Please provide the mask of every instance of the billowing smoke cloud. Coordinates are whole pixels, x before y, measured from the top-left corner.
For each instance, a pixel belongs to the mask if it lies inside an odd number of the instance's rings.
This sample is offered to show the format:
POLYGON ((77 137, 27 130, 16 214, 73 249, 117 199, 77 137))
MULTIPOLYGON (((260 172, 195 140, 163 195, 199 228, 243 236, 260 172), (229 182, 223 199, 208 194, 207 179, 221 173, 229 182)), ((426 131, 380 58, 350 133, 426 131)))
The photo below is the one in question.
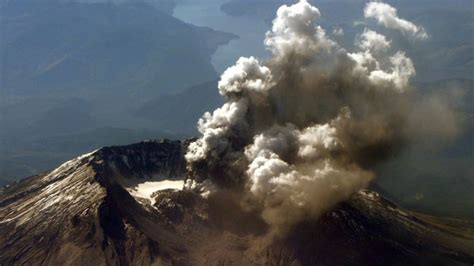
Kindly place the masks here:
POLYGON ((342 36, 344 35, 344 31, 343 28, 339 27, 335 27, 332 32, 334 36, 342 36))
POLYGON ((416 38, 422 39, 426 39, 428 36, 426 32, 423 27, 418 26, 411 22, 401 18, 397 14, 397 10, 393 7, 385 3, 379 2, 368 2, 363 13, 366 18, 371 18, 375 19, 378 23, 388 28, 393 29, 399 30, 403 33, 408 34, 416 38))
POLYGON ((273 55, 266 63, 254 58, 240 58, 235 65, 224 71, 218 86, 220 94, 226 99, 226 103, 211 113, 207 113, 198 121, 198 128, 203 136, 190 145, 186 156, 190 176, 188 187, 202 187, 212 182, 214 187, 234 190, 241 194, 244 202, 260 211, 265 221, 280 231, 305 219, 316 218, 330 208, 368 185, 375 175, 374 168, 379 163, 396 155, 409 140, 412 129, 407 130, 410 116, 416 111, 412 102, 412 90, 408 82, 415 74, 413 63, 403 52, 388 53, 391 43, 385 36, 367 29, 355 39, 356 51, 349 52, 330 39, 317 23, 321 14, 318 9, 304 0, 296 4, 279 8, 271 30, 266 35, 265 45, 273 55))

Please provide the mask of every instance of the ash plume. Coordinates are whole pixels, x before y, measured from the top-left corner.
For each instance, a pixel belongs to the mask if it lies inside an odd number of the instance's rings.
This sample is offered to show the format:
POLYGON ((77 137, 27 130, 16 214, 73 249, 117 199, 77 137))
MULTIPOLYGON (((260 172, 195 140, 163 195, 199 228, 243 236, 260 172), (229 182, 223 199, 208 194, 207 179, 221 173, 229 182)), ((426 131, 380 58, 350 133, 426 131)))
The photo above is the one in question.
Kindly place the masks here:
MULTIPOLYGON (((401 51, 390 53, 392 42, 381 34, 367 28, 355 39, 356 51, 348 51, 329 38, 318 22, 321 15, 318 9, 304 0, 290 6, 284 5, 279 8, 271 30, 266 34, 265 45, 273 56, 265 63, 254 57, 241 58, 224 72, 218 85, 219 92, 226 100, 225 104, 211 113, 205 113, 197 124, 202 136, 189 146, 186 156, 189 171, 188 188, 201 189, 211 193, 217 189, 231 190, 240 194, 244 205, 260 212, 265 221, 279 231, 285 230, 306 219, 315 219, 337 203, 347 199, 354 193, 366 187, 376 175, 375 166, 397 155, 407 144, 416 127, 410 126, 411 117, 417 113, 410 80, 416 74, 413 62, 401 51)), ((430 120, 430 114, 424 111, 422 116, 430 120)))
POLYGON ((406 20, 399 17, 397 13, 397 9, 385 3, 379 2, 368 2, 364 10, 364 16, 367 18, 372 18, 376 20, 380 24, 388 28, 398 30, 405 34, 408 34, 416 38, 420 39, 424 39, 428 38, 428 34, 426 32, 424 28, 416 25, 412 22, 406 20))

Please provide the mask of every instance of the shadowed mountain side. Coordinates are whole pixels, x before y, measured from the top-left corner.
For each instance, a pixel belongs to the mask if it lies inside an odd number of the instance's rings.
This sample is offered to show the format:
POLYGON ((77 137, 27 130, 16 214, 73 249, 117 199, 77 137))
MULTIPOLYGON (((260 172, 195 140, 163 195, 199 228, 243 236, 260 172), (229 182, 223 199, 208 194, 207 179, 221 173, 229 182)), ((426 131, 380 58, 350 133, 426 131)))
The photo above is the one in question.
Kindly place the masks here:
POLYGON ((223 102, 222 98, 217 89, 217 80, 208 82, 190 88, 182 92, 176 94, 160 96, 147 102, 142 106, 135 113, 137 117, 146 118, 154 123, 158 123, 160 127, 185 134, 190 134, 197 133, 196 128, 196 122, 205 112, 213 110, 223 102))
MULTIPOLYGON (((173 17, 170 13, 174 3, 168 0, 121 1, 85 0, 72 1, 54 0, 2 0, 0 4, 1 41, 0 46, 1 87, 0 94, 0 170, 3 180, 12 180, 19 177, 38 173, 74 156, 103 145, 119 145, 154 137, 165 137, 173 129, 151 124, 147 118, 140 119, 132 115, 133 111, 143 105, 146 100, 155 98, 159 95, 176 93, 190 86, 218 78, 210 60, 217 47, 226 43, 237 36, 203 27, 193 26, 173 17), (48 146, 43 143, 63 143, 59 145, 48 146)), ((196 124, 192 120, 186 130, 196 124)))
MULTIPOLYGON (((441 80, 436 82, 424 84, 418 84, 422 96, 421 99, 425 101, 435 101, 441 98, 453 105, 461 121, 461 130, 455 138, 443 143, 438 142, 433 145, 427 136, 418 138, 412 144, 409 150, 391 162, 382 167, 383 175, 377 179, 379 185, 396 197, 396 202, 404 207, 436 215, 469 219, 474 219, 474 213, 470 210, 474 209, 474 194, 471 188, 474 184, 472 163, 474 159, 473 147, 474 135, 474 113, 472 105, 474 98, 474 84, 472 80, 441 80)), ((423 123, 438 123, 440 122, 428 120, 423 123)), ((440 123, 442 127, 448 126, 440 123)))
MULTIPOLYGON (((127 4, 135 2, 138 3, 145 3, 150 5, 159 10, 168 14, 172 14, 174 9, 176 6, 176 0, 133 0, 135 1, 129 0, 71 0, 73 1, 67 0, 29 0, 30 3, 66 3, 70 2, 79 3, 91 4, 106 3, 119 5, 123 4, 127 4)), ((0 6, 5 6, 3 5, 11 4, 16 1, 18 2, 22 0, 0 0, 0 6)), ((22 1, 25 2, 27 1, 22 1)))
POLYGON ((19 95, 70 91, 70 92, 114 89, 114 93, 151 94, 185 88, 194 84, 215 78, 216 74, 210 62, 210 57, 219 45, 224 44, 236 36, 187 24, 144 3, 126 3, 118 5, 111 3, 91 3, 57 2, 13 1, 2 6, 2 55, 3 83, 2 93, 19 95))

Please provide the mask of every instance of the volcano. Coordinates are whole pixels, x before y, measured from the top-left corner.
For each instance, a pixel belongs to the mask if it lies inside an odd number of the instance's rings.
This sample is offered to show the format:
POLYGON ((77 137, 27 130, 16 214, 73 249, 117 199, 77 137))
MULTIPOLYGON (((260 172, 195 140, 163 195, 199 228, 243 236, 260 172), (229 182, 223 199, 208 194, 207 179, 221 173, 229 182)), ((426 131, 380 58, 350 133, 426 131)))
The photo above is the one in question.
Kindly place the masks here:
POLYGON ((190 141, 157 140, 138 143, 127 146, 105 147, 67 162, 52 171, 26 178, 2 189, 0 196, 0 265, 23 264, 34 265, 280 265, 470 265, 474 260, 474 222, 434 217, 402 209, 374 191, 364 190, 357 193, 349 200, 341 203, 318 219, 309 219, 296 225, 284 236, 270 236, 268 226, 259 215, 240 207, 231 190, 207 195, 182 189, 186 173, 185 153, 190 141))

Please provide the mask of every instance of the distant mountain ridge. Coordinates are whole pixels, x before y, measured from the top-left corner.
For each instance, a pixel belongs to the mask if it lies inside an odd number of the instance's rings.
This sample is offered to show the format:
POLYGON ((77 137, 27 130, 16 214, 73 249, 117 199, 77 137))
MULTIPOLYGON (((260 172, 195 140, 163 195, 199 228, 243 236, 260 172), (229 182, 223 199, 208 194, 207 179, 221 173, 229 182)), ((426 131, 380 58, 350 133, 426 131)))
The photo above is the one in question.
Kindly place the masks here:
POLYGON ((175 0, 25 0, 0 0, 0 7, 9 4, 16 2, 39 3, 76 3, 97 4, 99 3, 118 4, 141 3, 140 2, 148 4, 156 8, 157 9, 172 15, 172 13, 177 4, 175 0))
POLYGON ((197 135, 197 122, 205 112, 214 110, 222 104, 223 100, 217 89, 218 79, 193 86, 182 92, 173 94, 159 96, 151 99, 138 108, 135 113, 137 117, 146 118, 151 122, 159 124, 163 128, 192 136, 197 135))
POLYGON ((143 2, 133 2, 117 5, 107 2, 90 4, 58 1, 36 3, 35 1, 14 1, 1 6, 2 40, 1 52, 3 73, 2 82, 2 95, 16 95, 59 92, 77 93, 77 91, 104 91, 112 90, 117 94, 137 95, 142 94, 155 95, 160 92, 173 91, 215 78, 216 74, 210 62, 210 57, 218 46, 227 42, 236 36, 187 24, 143 2))
POLYGON ((0 45, 0 128, 0 174, 3 180, 9 180, 47 169, 62 161, 94 148, 97 141, 104 140, 104 131, 111 135, 103 145, 123 144, 151 137, 168 137, 172 130, 151 122, 136 116, 132 113, 150 99, 183 91, 192 86, 217 79, 218 75, 211 64, 211 56, 218 47, 237 37, 230 34, 188 24, 172 16, 172 12, 175 2, 170 0, 143 1, 49 0, 1 0, 0 5, 1 40, 0 45), (45 143, 56 142, 64 142, 63 150, 51 150, 45 143), (78 147, 80 141, 83 145, 71 153, 71 147, 78 147), (129 132, 130 137, 124 137, 123 130, 129 132), (87 138, 79 141, 75 137, 80 136, 87 138))

